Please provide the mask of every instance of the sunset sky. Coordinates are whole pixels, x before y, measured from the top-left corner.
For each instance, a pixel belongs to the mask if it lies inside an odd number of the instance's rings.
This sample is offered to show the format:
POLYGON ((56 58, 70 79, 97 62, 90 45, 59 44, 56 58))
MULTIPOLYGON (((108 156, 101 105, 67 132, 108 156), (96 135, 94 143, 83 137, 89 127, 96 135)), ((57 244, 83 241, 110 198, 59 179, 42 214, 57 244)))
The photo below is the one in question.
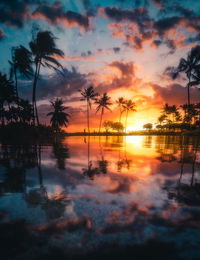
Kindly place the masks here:
MULTIPOLYGON (((104 120, 118 120, 119 113, 115 100, 122 96, 135 102, 137 106, 137 112, 130 114, 128 121, 129 129, 139 129, 147 122, 156 123, 160 110, 165 103, 180 105, 187 102, 186 79, 184 74, 173 81, 170 76, 170 68, 178 65, 179 59, 187 56, 188 51, 200 42, 200 1, 196 0, 109 0, 62 0, 58 1, 22 0, 0 0, 0 50, 1 56, 0 71, 9 75, 9 66, 8 62, 11 58, 11 47, 22 45, 28 48, 32 37, 32 33, 38 29, 43 30, 50 30, 57 38, 57 46, 64 51, 65 55, 60 61, 64 68, 64 76, 47 69, 42 69, 37 91, 38 108, 41 120, 48 124, 50 119, 46 115, 50 110, 50 101, 61 96, 68 108, 71 115, 68 131, 82 131, 86 126, 86 102, 80 100, 80 94, 78 90, 91 85, 101 94, 107 92, 113 101, 112 112, 107 111, 104 116, 104 120)), ((19 83, 19 91, 20 97, 31 100, 32 88, 32 80, 21 79, 19 83)), ((91 128, 98 127, 100 114, 96 114, 94 103, 91 114, 91 128)), ((200 101, 200 92, 197 87, 191 90, 191 102, 200 101)))

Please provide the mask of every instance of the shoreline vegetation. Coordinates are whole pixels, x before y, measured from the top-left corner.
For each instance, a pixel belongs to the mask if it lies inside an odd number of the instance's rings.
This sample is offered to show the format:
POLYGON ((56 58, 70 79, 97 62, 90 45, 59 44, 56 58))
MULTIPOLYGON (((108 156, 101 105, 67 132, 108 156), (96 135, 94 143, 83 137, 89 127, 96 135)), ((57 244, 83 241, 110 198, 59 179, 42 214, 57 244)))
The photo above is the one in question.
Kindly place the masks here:
POLYGON ((99 137, 103 136, 107 137, 112 136, 156 136, 161 135, 166 136, 196 136, 200 137, 200 129, 176 131, 162 130, 152 129, 154 130, 148 130, 132 131, 127 133, 123 132, 103 132, 99 133, 94 131, 89 133, 87 132, 66 132, 62 130, 57 132, 50 126, 43 126, 45 125, 36 126, 17 124, 19 125, 13 124, 15 125, 9 124, 11 125, 0 126, 0 142, 5 143, 16 143, 20 142, 25 143, 50 143, 60 141, 66 137, 75 136, 95 136, 99 137))
POLYGON ((53 140, 67 136, 119 136, 142 135, 200 135, 200 103, 191 103, 190 88, 200 84, 200 46, 193 47, 188 54, 186 59, 181 58, 178 66, 172 68, 171 74, 173 79, 177 78, 180 73, 185 73, 188 80, 186 87, 187 91, 187 104, 175 105, 163 104, 160 115, 154 123, 147 123, 142 126, 144 130, 127 132, 128 125, 128 121, 130 114, 137 113, 139 107, 134 100, 121 97, 114 101, 106 92, 102 93, 97 93, 95 88, 91 85, 83 88, 79 90, 80 101, 84 101, 86 106, 86 114, 87 130, 85 127, 84 132, 67 133, 63 130, 64 126, 67 130, 72 115, 68 112, 70 107, 66 106, 66 102, 61 97, 57 97, 52 101, 50 101, 51 109, 45 116, 50 117, 48 126, 44 125, 40 123, 36 91, 38 87, 42 67, 50 69, 62 74, 63 67, 55 57, 64 57, 64 52, 57 48, 56 42, 57 38, 49 31, 37 31, 33 36, 28 49, 21 45, 12 48, 11 52, 10 69, 10 76, 0 73, 0 140, 4 141, 8 140, 24 140, 29 139, 36 142, 43 140, 53 140), (32 81, 32 102, 24 99, 19 95, 20 91, 19 80, 23 78, 28 79, 32 81), (99 116, 99 123, 98 130, 91 132, 90 115, 93 108, 99 116), (103 120, 105 111, 111 111, 112 105, 119 113, 119 118, 114 118, 115 121, 107 120, 103 120))

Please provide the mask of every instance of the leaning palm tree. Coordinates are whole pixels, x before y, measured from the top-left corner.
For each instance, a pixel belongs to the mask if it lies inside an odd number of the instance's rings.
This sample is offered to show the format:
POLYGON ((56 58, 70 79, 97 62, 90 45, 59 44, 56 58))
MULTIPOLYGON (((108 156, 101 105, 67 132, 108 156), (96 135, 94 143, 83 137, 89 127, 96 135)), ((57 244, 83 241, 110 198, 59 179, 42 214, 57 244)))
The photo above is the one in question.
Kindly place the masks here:
POLYGON ((14 75, 15 85, 15 90, 17 101, 19 97, 18 90, 18 81, 17 74, 18 72, 23 76, 27 78, 29 78, 32 74, 33 70, 32 69, 32 56, 31 52, 24 47, 25 46, 19 45, 21 46, 12 48, 11 54, 12 56, 12 60, 10 61, 9 62, 11 66, 10 73, 10 79, 12 79, 14 75))
POLYGON ((59 57, 63 57, 64 56, 64 52, 57 48, 55 41, 56 39, 53 34, 49 31, 39 31, 34 39, 29 43, 33 56, 34 56, 35 70, 33 85, 32 102, 33 108, 34 106, 34 117, 33 124, 35 124, 35 118, 36 116, 37 123, 39 126, 39 121, 36 102, 36 89, 38 80, 40 73, 41 66, 45 67, 52 68, 57 71, 60 66, 62 69, 62 65, 56 60, 55 56, 59 57))
POLYGON ((69 107, 63 106, 63 102, 62 99, 58 99, 58 97, 56 100, 51 102, 52 108, 53 106, 54 111, 48 113, 47 116, 51 116, 51 117, 50 121, 52 126, 56 131, 57 133, 60 128, 60 127, 65 126, 69 123, 69 119, 70 115, 68 113, 64 112, 69 107))
POLYGON ((136 112, 136 104, 131 100, 126 100, 125 104, 123 105, 123 109, 124 108, 126 112, 125 126, 125 130, 126 132, 127 125, 127 121, 129 112, 136 112))
POLYGON ((95 103, 98 104, 97 109, 96 107, 96 112, 97 112, 101 109, 100 123, 99 128, 99 134, 100 132, 102 123, 102 119, 104 112, 105 108, 106 109, 111 111, 112 110, 108 107, 112 105, 112 103, 110 101, 111 98, 106 94, 108 93, 104 93, 102 96, 97 99, 96 99, 95 103))
POLYGON ((121 118, 122 114, 125 110, 124 111, 123 106, 125 103, 125 99, 123 97, 119 97, 116 101, 117 104, 119 108, 119 122, 121 122, 121 118))
POLYGON ((84 89, 83 91, 79 90, 82 96, 83 97, 79 100, 83 101, 86 100, 87 104, 87 121, 88 129, 88 133, 90 133, 90 128, 89 115, 89 111, 91 108, 92 104, 92 100, 95 100, 98 95, 98 93, 95 93, 93 86, 91 86, 89 87, 84 89))
POLYGON ((196 85, 193 81, 193 83, 191 82, 192 78, 194 78, 197 70, 199 70, 200 66, 200 46, 195 46, 188 54, 187 59, 181 58, 175 74, 174 73, 174 78, 181 72, 185 72, 188 79, 187 88, 188 102, 188 106, 190 106, 190 89, 191 85, 196 85))

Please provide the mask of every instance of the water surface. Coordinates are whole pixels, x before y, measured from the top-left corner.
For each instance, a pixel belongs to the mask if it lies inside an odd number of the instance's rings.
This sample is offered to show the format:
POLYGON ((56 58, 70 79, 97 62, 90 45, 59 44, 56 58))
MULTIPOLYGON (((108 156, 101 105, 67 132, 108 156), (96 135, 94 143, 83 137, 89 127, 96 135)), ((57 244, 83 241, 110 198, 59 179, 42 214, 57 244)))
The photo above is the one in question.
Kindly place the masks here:
POLYGON ((90 257, 114 256, 121 253, 137 257, 141 259, 149 257, 156 259, 200 259, 200 164, 200 139, 196 137, 158 136, 129 136, 125 137, 69 137, 61 142, 57 141, 50 145, 11 145, 1 144, 0 149, 0 233, 1 255, 6 259, 54 259, 66 259, 78 257, 90 257))

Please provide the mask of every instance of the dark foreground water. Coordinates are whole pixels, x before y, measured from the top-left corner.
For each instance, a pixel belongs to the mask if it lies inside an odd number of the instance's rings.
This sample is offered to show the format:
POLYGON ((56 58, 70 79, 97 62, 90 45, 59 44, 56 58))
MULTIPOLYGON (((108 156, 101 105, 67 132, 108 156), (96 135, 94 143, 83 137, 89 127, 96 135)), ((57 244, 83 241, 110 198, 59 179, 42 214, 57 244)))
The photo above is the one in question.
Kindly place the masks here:
POLYGON ((133 136, 135 137, 92 137, 88 138, 78 137, 70 137, 61 142, 56 142, 51 145, 0 145, 0 259, 24 260, 41 259, 108 259, 114 258, 135 259, 200 259, 200 138, 168 136, 133 136))

